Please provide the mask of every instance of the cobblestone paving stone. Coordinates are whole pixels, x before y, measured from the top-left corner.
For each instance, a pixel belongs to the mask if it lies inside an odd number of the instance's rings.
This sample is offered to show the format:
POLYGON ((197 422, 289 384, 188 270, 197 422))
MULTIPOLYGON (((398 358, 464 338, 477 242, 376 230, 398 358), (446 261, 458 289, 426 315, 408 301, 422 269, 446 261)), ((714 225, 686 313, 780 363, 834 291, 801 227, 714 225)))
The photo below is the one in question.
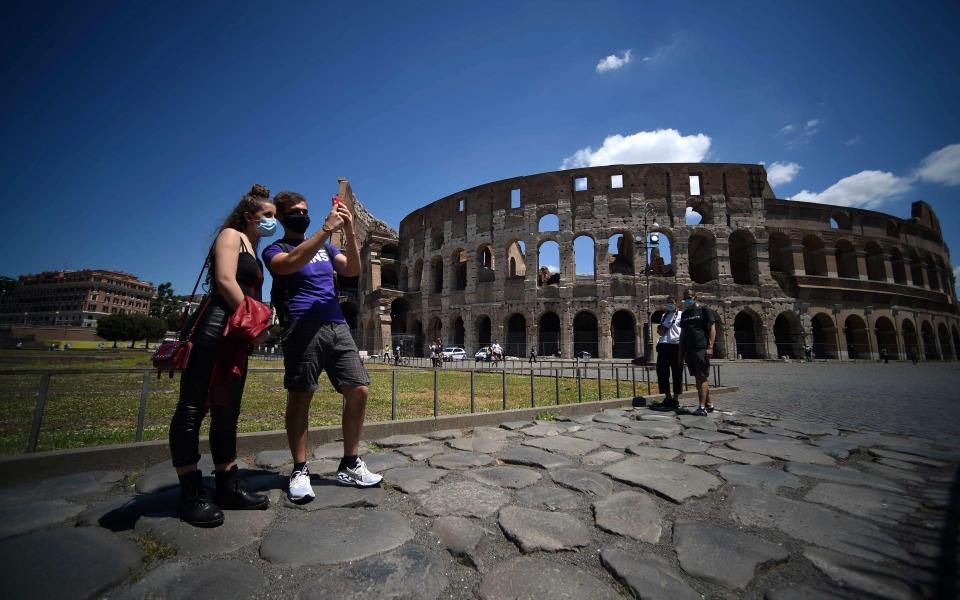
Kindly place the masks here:
POLYGON ((282 447, 244 458, 242 475, 250 487, 267 491, 273 501, 268 511, 227 512, 225 525, 215 530, 192 529, 170 515, 177 497, 169 461, 140 473, 84 472, 0 490, 12 509, 0 514, 0 568, 5 597, 173 597, 202 588, 209 597, 308 599, 325 597, 510 598, 735 598, 787 600, 846 598, 934 598, 938 590, 956 590, 957 565, 944 563, 942 533, 954 498, 949 494, 960 459, 960 403, 951 402, 960 386, 957 365, 742 363, 723 366, 723 382, 740 386, 739 393, 714 398, 718 410, 708 417, 678 416, 638 408, 546 421, 515 421, 506 428, 482 427, 367 440, 362 451, 369 465, 384 468, 386 486, 372 491, 334 488, 330 475, 343 449, 339 442, 317 446, 311 466, 318 495, 314 506, 287 504, 282 491, 290 463, 282 447), (158 542, 165 551, 145 565, 144 551, 158 542))

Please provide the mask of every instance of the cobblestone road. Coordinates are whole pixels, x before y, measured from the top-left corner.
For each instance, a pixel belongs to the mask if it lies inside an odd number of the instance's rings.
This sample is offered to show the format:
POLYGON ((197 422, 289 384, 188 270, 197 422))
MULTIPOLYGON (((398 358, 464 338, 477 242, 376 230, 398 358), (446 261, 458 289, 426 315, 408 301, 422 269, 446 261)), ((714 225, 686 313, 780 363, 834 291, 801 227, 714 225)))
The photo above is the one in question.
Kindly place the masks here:
POLYGON ((722 383, 739 386, 738 394, 724 397, 717 404, 742 410, 766 412, 776 415, 832 422, 849 427, 935 438, 942 436, 960 437, 960 363, 892 363, 888 364, 819 362, 815 363, 731 363, 722 365, 722 383))

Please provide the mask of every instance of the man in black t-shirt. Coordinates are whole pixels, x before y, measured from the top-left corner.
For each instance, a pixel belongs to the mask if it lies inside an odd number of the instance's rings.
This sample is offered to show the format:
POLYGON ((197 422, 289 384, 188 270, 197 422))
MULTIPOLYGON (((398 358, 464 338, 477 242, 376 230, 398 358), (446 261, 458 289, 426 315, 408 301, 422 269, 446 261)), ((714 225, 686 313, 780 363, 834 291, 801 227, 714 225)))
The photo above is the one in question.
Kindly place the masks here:
POLYGON ((710 402, 708 380, 710 367, 709 360, 712 355, 716 332, 716 319, 712 311, 707 307, 697 303, 695 291, 688 289, 683 292, 683 311, 680 318, 680 348, 691 376, 695 377, 699 403, 695 414, 704 416, 713 411, 713 406, 710 402))

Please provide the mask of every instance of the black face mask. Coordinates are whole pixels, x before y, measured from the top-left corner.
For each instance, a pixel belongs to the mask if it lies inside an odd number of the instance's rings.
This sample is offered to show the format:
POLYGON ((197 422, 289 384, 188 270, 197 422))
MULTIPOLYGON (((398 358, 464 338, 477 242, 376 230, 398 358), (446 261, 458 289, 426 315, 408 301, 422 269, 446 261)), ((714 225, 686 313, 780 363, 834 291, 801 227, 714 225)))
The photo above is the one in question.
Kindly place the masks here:
POLYGON ((303 234, 309 226, 310 222, 310 217, 307 215, 299 215, 295 214, 285 216, 283 226, 290 231, 299 234, 303 234))

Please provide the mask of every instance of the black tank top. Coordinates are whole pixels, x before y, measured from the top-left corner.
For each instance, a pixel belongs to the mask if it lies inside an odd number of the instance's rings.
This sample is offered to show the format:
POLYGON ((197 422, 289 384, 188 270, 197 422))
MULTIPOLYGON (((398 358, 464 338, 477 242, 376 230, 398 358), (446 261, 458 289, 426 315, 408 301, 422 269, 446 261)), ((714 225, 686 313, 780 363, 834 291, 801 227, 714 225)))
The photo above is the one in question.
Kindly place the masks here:
POLYGON ((262 269, 262 262, 252 254, 248 252, 245 243, 241 239, 241 251, 238 259, 236 279, 245 296, 250 296, 259 301, 262 301, 262 284, 263 280, 262 269))

